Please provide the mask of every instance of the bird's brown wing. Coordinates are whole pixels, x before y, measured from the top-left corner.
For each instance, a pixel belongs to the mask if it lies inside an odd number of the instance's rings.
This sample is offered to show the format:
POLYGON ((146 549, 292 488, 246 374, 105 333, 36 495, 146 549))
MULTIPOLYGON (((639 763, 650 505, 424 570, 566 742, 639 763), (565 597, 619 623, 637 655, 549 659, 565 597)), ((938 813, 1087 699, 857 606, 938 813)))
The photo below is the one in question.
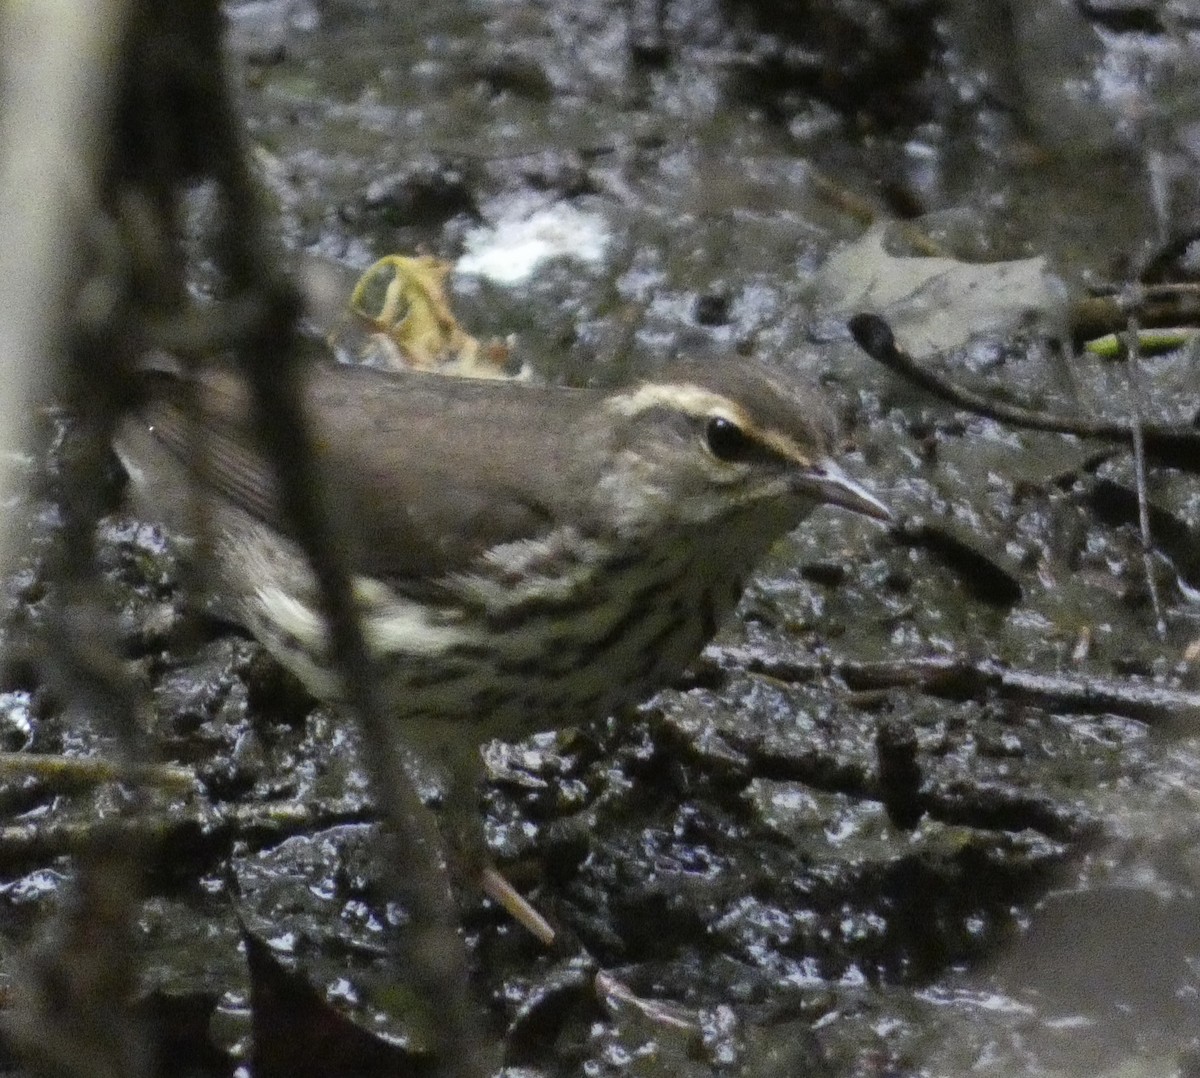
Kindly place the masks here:
MULTIPOLYGON (((418 374, 391 375, 369 369, 318 365, 308 373, 304 393, 320 470, 355 570, 401 579, 422 580, 464 567, 474 556, 492 545, 544 536, 562 509, 562 499, 577 497, 581 487, 569 477, 581 452, 578 442, 592 394, 418 374), (528 435, 531 422, 538 428, 538 437, 512 437, 514 429, 528 435)), ((284 530, 277 503, 275 475, 252 425, 247 390, 230 372, 215 370, 203 375, 195 390, 205 431, 205 471, 212 492, 261 521, 284 530)), ((148 372, 145 403, 118 441, 118 451, 151 489, 158 480, 177 486, 192 441, 184 384, 172 374, 148 372)), ((142 503, 179 498, 179 492, 148 490, 142 503)))

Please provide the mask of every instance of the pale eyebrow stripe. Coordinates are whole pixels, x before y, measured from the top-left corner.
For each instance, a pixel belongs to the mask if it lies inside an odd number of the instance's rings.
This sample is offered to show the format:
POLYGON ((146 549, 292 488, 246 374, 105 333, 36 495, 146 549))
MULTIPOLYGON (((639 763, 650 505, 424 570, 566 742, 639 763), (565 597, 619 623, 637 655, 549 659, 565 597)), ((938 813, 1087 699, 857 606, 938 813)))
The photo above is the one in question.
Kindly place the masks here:
POLYGON ((751 420, 741 407, 727 398, 695 384, 666 384, 648 383, 628 392, 619 393, 609 398, 606 408, 630 418, 658 408, 671 409, 699 417, 724 418, 734 423, 786 458, 804 466, 811 464, 813 446, 806 447, 796 440, 776 431, 765 430, 751 420))
POLYGON ((642 385, 631 391, 617 394, 609 398, 607 405, 609 409, 623 415, 632 417, 656 408, 670 408, 700 417, 706 416, 723 417, 743 427, 749 428, 753 426, 741 408, 723 396, 693 384, 660 384, 651 383, 642 385))

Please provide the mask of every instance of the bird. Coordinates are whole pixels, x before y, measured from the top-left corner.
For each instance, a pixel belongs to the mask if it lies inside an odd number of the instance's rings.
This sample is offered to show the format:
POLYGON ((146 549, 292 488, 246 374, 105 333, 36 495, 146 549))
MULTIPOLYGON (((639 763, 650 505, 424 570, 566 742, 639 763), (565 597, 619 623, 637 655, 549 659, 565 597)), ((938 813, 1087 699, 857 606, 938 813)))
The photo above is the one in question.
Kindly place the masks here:
MULTIPOLYGON (((446 806, 464 813, 475 807, 482 744, 603 719, 673 683, 716 634, 766 550, 823 504, 887 522, 887 507, 834 463, 835 425, 817 387, 747 360, 680 361, 629 386, 576 388, 313 361, 302 370, 302 397, 317 466, 349 565, 365 636, 406 746, 449 776, 446 806)), ((190 376, 166 369, 142 372, 137 404, 120 425, 114 446, 128 476, 134 512, 184 539, 195 522, 188 493, 197 426, 203 434, 206 530, 211 564, 206 572, 219 612, 245 628, 318 699, 335 702, 344 696, 332 662, 315 578, 279 507, 274 468, 255 430, 248 386, 228 367, 208 366, 190 376)))

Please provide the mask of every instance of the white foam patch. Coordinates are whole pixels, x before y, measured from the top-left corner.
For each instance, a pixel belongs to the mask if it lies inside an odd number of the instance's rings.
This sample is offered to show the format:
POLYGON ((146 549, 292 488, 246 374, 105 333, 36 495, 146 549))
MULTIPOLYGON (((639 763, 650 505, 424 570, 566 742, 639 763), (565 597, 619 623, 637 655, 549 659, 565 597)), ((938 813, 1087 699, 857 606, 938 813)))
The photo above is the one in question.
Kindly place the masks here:
POLYGON ((500 284, 515 284, 528 279, 540 264, 553 258, 572 257, 594 265, 602 260, 611 235, 605 219, 599 214, 588 213, 566 203, 557 203, 528 212, 525 207, 510 216, 501 216, 493 225, 472 230, 465 238, 466 253, 457 261, 456 269, 458 273, 485 277, 500 284))

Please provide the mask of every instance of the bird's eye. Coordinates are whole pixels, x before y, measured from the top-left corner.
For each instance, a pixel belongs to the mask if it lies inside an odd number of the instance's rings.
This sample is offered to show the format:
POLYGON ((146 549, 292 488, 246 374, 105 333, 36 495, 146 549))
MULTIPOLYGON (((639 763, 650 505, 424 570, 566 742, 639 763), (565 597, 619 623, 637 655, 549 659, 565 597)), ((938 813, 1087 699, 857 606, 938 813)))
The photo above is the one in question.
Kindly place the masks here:
POLYGON ((714 416, 708 420, 705 431, 705 436, 707 448, 715 458, 723 462, 736 462, 753 456, 757 447, 756 443, 734 422, 724 417, 714 416))

